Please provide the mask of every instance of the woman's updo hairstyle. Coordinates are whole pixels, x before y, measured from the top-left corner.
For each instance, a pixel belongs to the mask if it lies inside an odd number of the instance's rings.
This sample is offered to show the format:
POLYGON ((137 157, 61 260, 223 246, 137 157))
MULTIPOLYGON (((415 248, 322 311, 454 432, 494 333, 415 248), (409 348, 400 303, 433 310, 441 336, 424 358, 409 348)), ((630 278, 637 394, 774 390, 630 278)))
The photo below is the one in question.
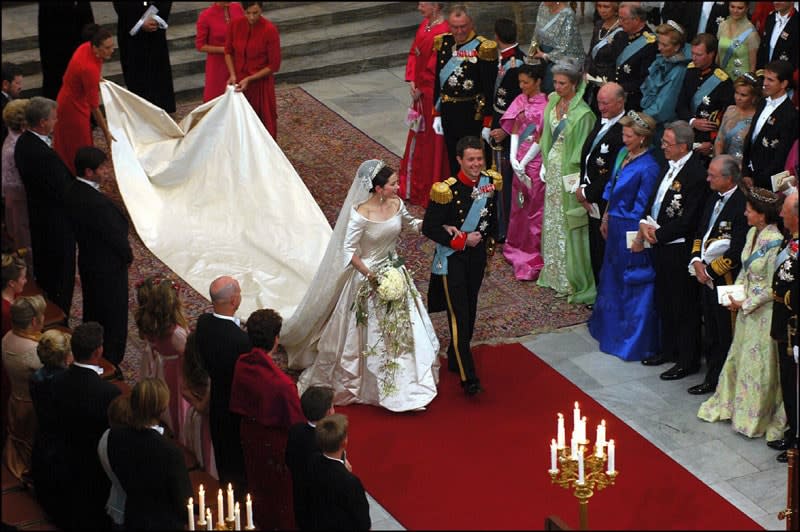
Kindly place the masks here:
POLYGON ((540 80, 544 78, 545 68, 543 64, 531 64, 523 63, 518 69, 518 74, 524 74, 532 79, 536 80, 540 80))
POLYGON ((372 187, 369 192, 375 192, 375 187, 384 187, 388 181, 391 176, 396 172, 390 167, 384 164, 372 180, 372 187))
POLYGON ((95 48, 99 48, 103 42, 109 38, 113 37, 113 34, 108 30, 103 28, 99 25, 94 23, 88 23, 83 28, 82 35, 85 40, 89 40, 95 48))

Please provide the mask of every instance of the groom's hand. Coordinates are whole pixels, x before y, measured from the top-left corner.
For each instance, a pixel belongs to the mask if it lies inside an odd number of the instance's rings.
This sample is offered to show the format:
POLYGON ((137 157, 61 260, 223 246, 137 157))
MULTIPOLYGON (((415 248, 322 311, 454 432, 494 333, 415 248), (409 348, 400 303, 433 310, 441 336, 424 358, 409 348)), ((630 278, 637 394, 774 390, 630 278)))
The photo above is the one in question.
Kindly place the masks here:
POLYGON ((466 243, 467 247, 474 247, 478 245, 482 240, 482 234, 478 231, 474 231, 469 233, 468 232, 466 243))

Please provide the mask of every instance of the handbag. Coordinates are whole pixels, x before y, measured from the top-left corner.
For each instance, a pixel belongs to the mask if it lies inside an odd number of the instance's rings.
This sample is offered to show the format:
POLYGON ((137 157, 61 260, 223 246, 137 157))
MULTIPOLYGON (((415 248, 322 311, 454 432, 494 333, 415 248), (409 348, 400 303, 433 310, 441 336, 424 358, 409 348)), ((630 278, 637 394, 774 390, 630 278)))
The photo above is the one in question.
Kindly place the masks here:
POLYGON ((425 127, 421 101, 417 100, 416 102, 412 102, 411 106, 408 108, 407 115, 405 119, 406 124, 410 130, 416 133, 424 131, 425 127))

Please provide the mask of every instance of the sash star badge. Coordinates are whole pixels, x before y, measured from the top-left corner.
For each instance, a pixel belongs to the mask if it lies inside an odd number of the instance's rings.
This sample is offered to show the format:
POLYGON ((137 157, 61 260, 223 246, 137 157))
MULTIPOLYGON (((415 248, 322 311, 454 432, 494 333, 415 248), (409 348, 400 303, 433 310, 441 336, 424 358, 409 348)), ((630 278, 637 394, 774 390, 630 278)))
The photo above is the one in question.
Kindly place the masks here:
POLYGON ((770 125, 775 125, 776 121, 775 117, 771 115, 767 121, 767 123, 770 125))
POLYGON ((474 84, 474 82, 470 79, 466 79, 463 84, 463 86, 465 90, 469 90, 473 88, 474 84))
MULTIPOLYGON (((681 188, 681 183, 678 181, 676 180, 672 182, 671 189, 676 192, 680 192, 681 188)), ((676 196, 680 196, 678 195, 676 194, 676 196)))
POLYGON ((479 228, 480 231, 483 232, 487 229, 488 225, 488 221, 485 220, 480 223, 479 228))
POLYGON ((741 67, 743 63, 742 62, 740 59, 736 58, 735 57, 733 64, 734 62, 734 66, 739 67, 741 67))
POLYGON ((602 167, 606 164, 604 159, 601 157, 597 157, 595 161, 595 162, 598 167, 602 167))
POLYGON ((629 64, 628 65, 627 63, 623 65, 623 70, 626 74, 630 74, 632 70, 629 64))
POLYGON ((702 98, 702 100, 703 104, 708 105, 710 105, 711 101, 710 97, 707 95, 702 98))
POLYGON ((448 79, 448 85, 451 85, 449 86, 454 87, 458 85, 458 79, 453 75, 451 75, 448 79))
POLYGON ((506 102, 504 98, 500 96, 499 95, 496 101, 497 101, 497 105, 500 107, 501 107, 505 108, 506 104, 506 102))
POLYGON ((497 94, 500 96, 505 96, 507 93, 506 89, 502 87, 500 87, 499 89, 498 87, 497 94))
POLYGON ((480 213, 480 217, 482 218, 488 215, 488 208, 485 207, 481 209, 480 213))
POLYGON ((601 154, 605 154, 609 153, 609 145, 605 143, 601 143, 601 147, 600 152, 601 154))

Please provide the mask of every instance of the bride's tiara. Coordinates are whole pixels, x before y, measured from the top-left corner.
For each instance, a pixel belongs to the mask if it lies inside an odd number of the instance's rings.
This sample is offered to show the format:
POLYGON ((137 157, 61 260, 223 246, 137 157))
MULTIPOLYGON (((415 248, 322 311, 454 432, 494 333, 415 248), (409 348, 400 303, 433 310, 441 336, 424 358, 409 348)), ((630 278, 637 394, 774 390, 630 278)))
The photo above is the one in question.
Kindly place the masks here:
POLYGON ((685 33, 685 30, 678 23, 671 19, 666 22, 666 24, 670 26, 682 35, 686 34, 685 33))

